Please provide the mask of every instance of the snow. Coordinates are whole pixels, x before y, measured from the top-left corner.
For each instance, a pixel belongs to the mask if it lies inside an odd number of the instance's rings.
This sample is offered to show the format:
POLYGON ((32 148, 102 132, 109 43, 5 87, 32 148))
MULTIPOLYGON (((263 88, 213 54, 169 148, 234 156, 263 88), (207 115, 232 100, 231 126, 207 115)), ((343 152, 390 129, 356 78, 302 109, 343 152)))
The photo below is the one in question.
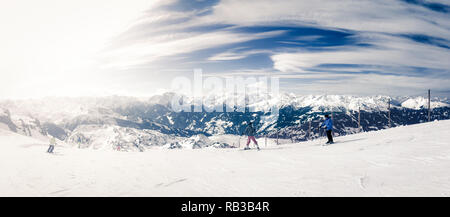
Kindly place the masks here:
MULTIPOLYGON (((412 98, 405 101, 400 105, 403 107, 413 109, 417 109, 415 110, 426 108, 428 107, 428 99, 427 99, 423 97, 418 97, 416 98, 412 98)), ((430 101, 431 107, 431 108, 446 107, 450 107, 450 105, 442 102, 438 102, 432 101, 431 103, 430 101)))
MULTIPOLYGON (((329 146, 319 146, 325 142, 324 138, 312 141, 293 144, 276 145, 272 139, 266 147, 263 138, 258 139, 263 151, 250 150, 205 148, 201 149, 151 149, 144 152, 121 152, 109 150, 78 149, 64 144, 57 145, 55 156, 45 153, 49 142, 28 137, 0 129, 0 172, 0 196, 450 196, 450 136, 449 132, 450 121, 446 120, 358 134, 334 138, 337 143, 329 146)), ((232 142, 240 137, 235 136, 221 135, 208 138, 213 141, 232 142)), ((241 137, 241 145, 246 141, 241 137)))
POLYGON ((171 125, 174 125, 174 122, 172 117, 168 116, 166 116, 168 120, 171 125))
POLYGON ((7 130, 9 130, 9 126, 5 124, 0 122, 0 129, 7 130))
POLYGON ((132 128, 121 127, 113 125, 81 125, 74 130, 71 135, 66 141, 73 146, 98 150, 116 150, 119 146, 122 151, 139 151, 145 147, 149 148, 163 146, 177 140, 176 137, 165 134, 152 130, 140 130, 132 128))
MULTIPOLYGON (((39 99, 15 100, 0 100, 0 116, 6 116, 6 108, 12 114, 32 117, 38 119, 42 122, 52 122, 56 124, 63 124, 67 121, 79 117, 95 119, 103 116, 123 118, 113 111, 118 108, 125 108, 137 105, 148 105, 157 104, 169 106, 174 93, 166 93, 148 98, 140 99, 133 97, 112 96, 110 97, 81 97, 77 98, 51 97, 39 99)), ((291 93, 286 93, 282 92, 279 96, 273 96, 269 94, 262 94, 258 92, 251 92, 249 98, 254 99, 249 106, 253 111, 269 111, 273 108, 279 108, 285 106, 291 105, 296 108, 311 107, 313 112, 322 111, 356 111, 360 108, 365 111, 387 111, 387 104, 390 98, 392 103, 391 107, 400 107, 415 109, 420 109, 426 107, 428 100, 421 96, 417 97, 364 96, 338 95, 298 95, 291 93)), ((203 105, 209 109, 222 108, 224 99, 229 104, 236 100, 236 105, 244 106, 245 97, 232 94, 226 95, 209 95, 205 96, 206 100, 213 97, 218 99, 214 101, 207 101, 212 104, 203 105)), ((445 107, 450 107, 447 99, 432 98, 432 108, 445 107)), ((185 96, 185 100, 189 103, 194 101, 192 97, 185 96)), ((172 120, 168 117, 171 124, 172 120)))
POLYGON ((27 116, 32 116, 44 122, 48 121, 57 123, 58 124, 64 122, 65 119, 72 119, 81 116, 85 116, 89 115, 98 117, 100 113, 105 113, 111 108, 119 108, 126 107, 131 104, 136 104, 141 103, 145 100, 141 100, 133 97, 109 96, 111 97, 48 97, 40 99, 12 100, 4 100, 0 101, 0 107, 6 108, 13 114, 27 116))
POLYGON ((218 135, 225 134, 225 128, 231 127, 233 126, 233 122, 227 121, 222 120, 216 117, 211 120, 211 121, 206 123, 206 127, 204 127, 208 130, 206 132, 213 135, 220 134, 218 135))

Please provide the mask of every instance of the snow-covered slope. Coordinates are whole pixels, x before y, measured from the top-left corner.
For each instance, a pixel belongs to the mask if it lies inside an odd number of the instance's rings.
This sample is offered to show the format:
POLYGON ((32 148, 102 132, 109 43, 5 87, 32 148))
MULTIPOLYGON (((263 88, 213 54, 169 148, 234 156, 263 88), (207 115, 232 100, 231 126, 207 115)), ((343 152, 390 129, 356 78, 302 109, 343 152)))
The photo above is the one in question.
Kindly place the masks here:
MULTIPOLYGON (((264 138, 259 140, 262 151, 242 151, 238 149, 181 149, 177 150, 159 149, 149 150, 145 152, 125 152, 57 147, 55 155, 46 154, 47 143, 39 140, 0 129, 0 196, 450 196, 450 136, 448 132, 450 121, 434 122, 346 136, 335 138, 336 144, 323 147, 324 138, 302 143, 277 145, 271 140, 265 148, 264 138)), ((209 139, 234 141, 236 137, 218 136, 209 139)))

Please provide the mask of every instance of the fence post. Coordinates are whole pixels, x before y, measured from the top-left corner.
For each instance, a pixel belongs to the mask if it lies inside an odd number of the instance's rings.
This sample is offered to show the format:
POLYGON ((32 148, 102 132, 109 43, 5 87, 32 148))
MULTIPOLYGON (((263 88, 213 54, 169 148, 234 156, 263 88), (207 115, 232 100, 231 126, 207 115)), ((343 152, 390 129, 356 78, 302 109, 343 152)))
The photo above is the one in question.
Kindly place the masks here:
POLYGON ((308 135, 308 136, 307 140, 311 140, 311 119, 309 122, 308 135))
POLYGON ((359 106, 358 113, 358 132, 361 132, 361 126, 360 121, 361 119, 360 118, 361 110, 359 106))
POLYGON ((388 102, 388 127, 391 128, 391 114, 390 109, 391 99, 389 99, 388 102))
POLYGON ((428 89, 428 122, 432 121, 431 120, 431 91, 432 90, 428 89))

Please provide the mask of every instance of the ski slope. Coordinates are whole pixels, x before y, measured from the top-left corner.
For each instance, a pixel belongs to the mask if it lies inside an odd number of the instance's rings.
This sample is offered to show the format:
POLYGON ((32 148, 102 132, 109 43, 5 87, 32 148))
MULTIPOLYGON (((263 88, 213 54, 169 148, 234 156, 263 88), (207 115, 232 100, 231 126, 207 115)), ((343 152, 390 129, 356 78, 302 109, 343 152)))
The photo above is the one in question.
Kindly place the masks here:
MULTIPOLYGON (((313 141, 291 144, 275 145, 272 140, 266 148, 263 139, 259 140, 263 151, 243 151, 236 149, 218 149, 214 148, 169 150, 165 149, 151 149, 144 152, 119 152, 103 150, 79 149, 66 146, 57 146, 55 155, 46 154, 47 142, 24 136, 0 129, 0 196, 450 196, 450 121, 440 121, 334 138, 336 143, 330 146, 319 146, 325 142, 325 138, 313 141)), ((242 137, 241 144, 245 141, 242 137)))

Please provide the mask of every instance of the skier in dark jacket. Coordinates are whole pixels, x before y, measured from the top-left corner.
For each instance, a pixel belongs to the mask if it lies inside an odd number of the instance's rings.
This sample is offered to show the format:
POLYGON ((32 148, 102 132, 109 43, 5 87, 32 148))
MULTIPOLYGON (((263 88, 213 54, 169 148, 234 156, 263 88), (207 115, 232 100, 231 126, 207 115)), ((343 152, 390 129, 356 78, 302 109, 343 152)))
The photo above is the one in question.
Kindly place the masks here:
POLYGON ((249 146, 250 142, 253 141, 259 151, 260 149, 256 140, 255 137, 256 130, 253 127, 253 125, 251 121, 245 130, 244 133, 248 136, 248 140, 245 148, 244 149, 244 150, 248 150, 250 149, 249 146))
POLYGON ((331 144, 335 143, 333 141, 332 132, 333 128, 333 124, 331 118, 330 119, 329 115, 325 115, 326 120, 321 124, 319 128, 325 128, 326 130, 327 135, 328 139, 328 142, 325 144, 331 144))

